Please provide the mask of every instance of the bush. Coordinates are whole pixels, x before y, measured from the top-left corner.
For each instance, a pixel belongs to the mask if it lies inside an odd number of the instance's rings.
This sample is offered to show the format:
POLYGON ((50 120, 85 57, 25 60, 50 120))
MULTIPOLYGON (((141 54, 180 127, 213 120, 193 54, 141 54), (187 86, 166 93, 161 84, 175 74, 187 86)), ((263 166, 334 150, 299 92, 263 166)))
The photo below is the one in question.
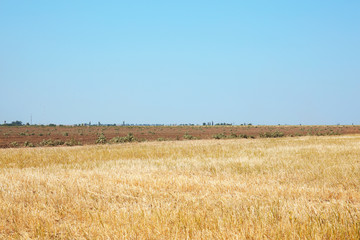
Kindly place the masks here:
POLYGON ((213 138, 216 139, 222 139, 227 138, 225 134, 221 133, 219 134, 213 135, 213 138))
POLYGON ((10 145, 12 147, 18 147, 19 145, 16 141, 15 142, 11 142, 10 145))
POLYGON ((64 141, 60 140, 50 140, 52 139, 44 140, 46 139, 42 140, 39 144, 41 146, 54 146, 63 145, 64 143, 64 141))
POLYGON ((46 140, 44 139, 38 144, 41 146, 54 146, 52 145, 53 143, 51 139, 46 140))
POLYGON ((193 136, 188 134, 189 133, 185 133, 184 137, 183 135, 184 139, 191 140, 193 140, 197 138, 193 136))
POLYGON ((124 142, 124 138, 126 137, 120 137, 119 136, 112 138, 110 141, 110 143, 123 143, 124 142))
POLYGON ((237 137, 242 138, 248 138, 250 137, 245 134, 239 134, 239 136, 237 137))
POLYGON ((54 142, 54 146, 61 145, 65 144, 64 143, 64 141, 60 140, 55 140, 54 142))
POLYGON ((96 144, 105 144, 107 141, 107 139, 103 133, 101 133, 98 137, 96 141, 96 144))
POLYGON ((121 143, 132 142, 136 141, 136 140, 132 133, 128 133, 128 135, 123 137, 115 137, 110 140, 111 143, 121 143))
POLYGON ((261 134, 260 133, 260 137, 265 138, 275 138, 284 137, 284 133, 277 131, 273 132, 268 132, 261 134))
POLYGON ((231 133, 229 137, 230 138, 237 138, 239 136, 237 134, 233 133, 231 133))
POLYGON ((26 141, 24 143, 25 148, 26 147, 35 147, 35 145, 33 143, 26 141))

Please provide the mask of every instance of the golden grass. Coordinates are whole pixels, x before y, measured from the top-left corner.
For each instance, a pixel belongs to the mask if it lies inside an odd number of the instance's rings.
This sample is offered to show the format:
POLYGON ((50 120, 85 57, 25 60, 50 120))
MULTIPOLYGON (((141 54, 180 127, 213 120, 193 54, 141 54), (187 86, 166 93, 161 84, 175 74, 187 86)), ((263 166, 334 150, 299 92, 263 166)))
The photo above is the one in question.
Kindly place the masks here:
POLYGON ((244 140, 209 140, 141 143, 113 145, 74 147, 21 149, 0 149, 0 238, 26 239, 30 238, 43 239, 215 239, 360 239, 360 136, 337 136, 333 137, 312 137, 244 140))

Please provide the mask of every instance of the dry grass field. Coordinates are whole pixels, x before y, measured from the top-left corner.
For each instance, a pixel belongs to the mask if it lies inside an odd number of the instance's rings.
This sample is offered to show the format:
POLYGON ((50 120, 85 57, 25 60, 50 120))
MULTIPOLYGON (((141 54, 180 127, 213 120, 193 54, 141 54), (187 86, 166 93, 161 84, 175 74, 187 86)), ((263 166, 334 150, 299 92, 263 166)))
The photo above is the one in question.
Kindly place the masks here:
POLYGON ((360 239, 360 135, 336 136, 248 139, 178 141, 133 143, 114 145, 96 145, 92 146, 0 149, 0 239, 7 239, 286 239, 360 239))

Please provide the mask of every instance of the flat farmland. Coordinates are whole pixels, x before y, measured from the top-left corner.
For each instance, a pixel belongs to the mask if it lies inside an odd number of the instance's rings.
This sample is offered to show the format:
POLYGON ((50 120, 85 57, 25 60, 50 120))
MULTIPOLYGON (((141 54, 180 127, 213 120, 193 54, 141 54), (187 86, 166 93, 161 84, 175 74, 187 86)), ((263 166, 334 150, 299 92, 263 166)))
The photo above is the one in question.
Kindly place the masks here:
POLYGON ((143 142, 65 147, 9 148, 0 149, 0 239, 7 239, 360 239, 360 135, 342 135, 338 136, 312 136, 273 138, 174 141, 158 142, 143 142))
POLYGON ((217 136, 219 138, 258 138, 264 135, 269 134, 280 133, 284 136, 304 136, 309 135, 314 136, 331 135, 360 134, 360 126, 347 125, 333 126, 2 126, 0 128, 0 148, 31 146, 77 145, 88 145, 95 144, 99 136, 104 136, 107 142, 111 142, 111 139, 128 136, 129 134, 133 135, 135 141, 179 140, 188 139, 211 139, 217 136))

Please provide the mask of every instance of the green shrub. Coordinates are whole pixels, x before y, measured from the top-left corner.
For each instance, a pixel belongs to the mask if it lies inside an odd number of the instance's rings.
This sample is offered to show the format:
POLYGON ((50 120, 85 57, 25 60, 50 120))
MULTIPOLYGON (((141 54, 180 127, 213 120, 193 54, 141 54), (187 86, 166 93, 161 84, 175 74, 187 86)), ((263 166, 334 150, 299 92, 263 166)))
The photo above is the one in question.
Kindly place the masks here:
POLYGON ((63 145, 64 143, 64 141, 60 140, 54 140, 50 139, 46 140, 44 139, 38 144, 41 146, 54 146, 63 145))
POLYGON ((233 133, 231 133, 229 137, 230 138, 237 138, 239 136, 237 134, 233 133))
POLYGON ((117 136, 119 137, 115 137, 110 140, 110 143, 121 143, 122 142, 121 138, 122 140, 122 137, 117 136))
POLYGON ((12 147, 18 147, 19 145, 16 141, 15 142, 11 142, 10 145, 12 147))
POLYGON ((136 140, 132 133, 128 133, 128 135, 123 137, 115 137, 110 140, 111 143, 121 143, 132 142, 136 141, 136 140))
POLYGON ((248 138, 250 137, 245 134, 239 134, 238 137, 241 138, 248 138))
POLYGON ((96 144, 105 144, 107 141, 107 139, 103 133, 101 133, 98 137, 96 141, 96 144))
POLYGON ((132 142, 136 140, 132 133, 128 133, 128 134, 125 138, 125 142, 132 142))
POLYGON ((332 129, 326 134, 329 135, 340 135, 340 132, 338 131, 334 132, 332 129))
POLYGON ((273 132, 268 132, 260 134, 260 137, 265 138, 275 138, 284 137, 284 133, 277 131, 273 132))
POLYGON ((223 139, 228 137, 224 134, 222 133, 217 134, 213 135, 213 138, 216 139, 223 139))
POLYGON ((189 133, 184 133, 186 134, 182 137, 187 140, 193 140, 197 138, 193 136, 188 134, 189 133))
POLYGON ((64 143, 64 141, 60 140, 55 140, 54 142, 54 146, 61 145, 65 144, 64 143))
POLYGON ((38 144, 41 146, 52 146, 52 140, 50 139, 46 140, 44 139, 38 144))
POLYGON ((35 147, 35 145, 33 143, 26 141, 24 143, 25 148, 26 147, 35 147))

